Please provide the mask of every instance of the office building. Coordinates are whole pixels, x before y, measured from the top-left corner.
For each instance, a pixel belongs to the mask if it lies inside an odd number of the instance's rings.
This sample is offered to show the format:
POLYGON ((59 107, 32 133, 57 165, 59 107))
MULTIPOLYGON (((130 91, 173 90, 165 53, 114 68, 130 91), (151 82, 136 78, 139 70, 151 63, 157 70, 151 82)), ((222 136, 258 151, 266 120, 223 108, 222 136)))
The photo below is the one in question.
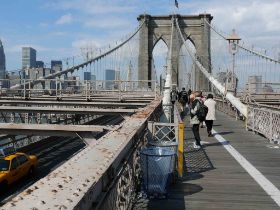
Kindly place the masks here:
POLYGON ((0 39, 0 79, 5 79, 6 69, 6 60, 4 50, 3 44, 2 43, 0 39))
POLYGON ((114 88, 114 83, 115 83, 114 81, 116 76, 116 72, 115 70, 107 69, 105 71, 105 80, 106 80, 105 84, 105 88, 109 90, 115 89, 114 88))
POLYGON ((23 47, 22 50, 22 69, 31 68, 35 68, 36 66, 36 50, 30 47, 23 47))
POLYGON ((96 75, 91 75, 91 79, 92 81, 96 81, 96 75))
MULTIPOLYGON (((49 90, 50 95, 51 94, 51 90, 50 92, 51 86, 51 81, 50 80, 46 80, 43 82, 44 88, 45 90, 49 90)), ((49 68, 44 68, 44 73, 43 71, 44 77, 52 73, 52 70, 49 68)))
MULTIPOLYGON (((52 59, 51 64, 52 73, 56 73, 57 72, 62 71, 62 61, 58 60, 53 60, 52 59)), ((56 85, 55 81, 51 81, 51 89, 58 89, 60 88, 59 84, 56 85)), ((62 82, 61 85, 61 87, 64 87, 64 82, 62 82)))
POLYGON ((51 68, 53 71, 53 73, 57 72, 62 71, 63 65, 62 66, 62 61, 58 60, 52 60, 51 63, 51 68))
POLYGON ((108 68, 105 72, 105 88, 110 90, 113 89, 118 89, 118 84, 120 84, 116 81, 120 80, 120 71, 113 70, 109 69, 108 68))
POLYGON ((44 62, 42 61, 36 61, 36 68, 44 68, 44 62))
POLYGON ((84 80, 91 80, 91 73, 89 72, 84 72, 84 80))
POLYGON ((19 73, 21 72, 8 72, 7 77, 8 81, 7 82, 7 88, 9 88, 18 84, 20 84, 20 75, 19 73))

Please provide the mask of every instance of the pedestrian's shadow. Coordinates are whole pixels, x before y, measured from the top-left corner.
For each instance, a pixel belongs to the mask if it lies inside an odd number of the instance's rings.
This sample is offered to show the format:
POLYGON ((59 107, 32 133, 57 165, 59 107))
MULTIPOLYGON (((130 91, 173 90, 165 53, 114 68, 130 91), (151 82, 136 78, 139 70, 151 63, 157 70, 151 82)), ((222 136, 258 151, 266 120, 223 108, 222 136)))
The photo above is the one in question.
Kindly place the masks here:
POLYGON ((231 131, 225 131, 223 132, 219 132, 214 134, 214 136, 218 134, 219 135, 223 135, 221 136, 231 134, 235 132, 231 131))
POLYGON ((195 177, 197 178, 203 175, 198 175, 199 173, 215 169, 211 161, 203 148, 198 149, 194 148, 192 143, 186 143, 185 146, 184 158, 185 164, 184 163, 185 169, 184 171, 186 176, 189 176, 193 178, 195 177))

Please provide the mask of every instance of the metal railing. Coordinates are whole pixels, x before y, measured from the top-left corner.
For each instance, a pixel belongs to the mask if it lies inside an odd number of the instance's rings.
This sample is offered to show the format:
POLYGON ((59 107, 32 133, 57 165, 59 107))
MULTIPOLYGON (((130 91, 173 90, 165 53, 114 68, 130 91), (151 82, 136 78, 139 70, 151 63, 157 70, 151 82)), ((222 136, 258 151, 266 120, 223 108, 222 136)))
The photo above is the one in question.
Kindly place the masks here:
POLYGON ((280 111, 278 111, 266 108, 249 106, 248 109, 248 116, 246 125, 248 129, 261 134, 263 135, 271 141, 280 144, 280 111))
POLYGON ((216 109, 227 114, 228 115, 236 118, 237 119, 241 119, 239 118, 243 119, 239 112, 238 111, 234 106, 232 106, 230 102, 229 102, 225 99, 223 99, 215 98, 216 104, 216 109))
MULTIPOLYGON (((251 130, 262 135, 268 139, 272 142, 280 144, 280 109, 277 107, 270 106, 256 103, 249 103, 247 104, 248 112, 246 120, 246 128, 246 129, 251 130)), ((240 114, 228 101, 221 99, 215 98, 216 104, 216 109, 225 113, 230 116, 234 117, 237 119, 245 120, 240 114)))
POLYGON ((136 96, 144 96, 142 95, 151 96, 157 98, 158 88, 156 81, 152 80, 135 80, 131 81, 121 80, 86 80, 52 79, 38 79, 36 85, 32 85, 33 79, 26 79, 22 80, 16 79, 14 80, 0 80, 0 84, 7 84, 11 83, 20 84, 27 84, 18 87, 17 89, 4 88, 3 89, 4 85, 0 85, 0 96, 7 96, 23 98, 29 98, 43 96, 47 96, 47 95, 59 98, 63 96, 71 95, 75 95, 83 97, 87 100, 92 99, 90 98, 99 94, 100 97, 105 96, 112 95, 113 97, 121 99, 131 95, 136 96))

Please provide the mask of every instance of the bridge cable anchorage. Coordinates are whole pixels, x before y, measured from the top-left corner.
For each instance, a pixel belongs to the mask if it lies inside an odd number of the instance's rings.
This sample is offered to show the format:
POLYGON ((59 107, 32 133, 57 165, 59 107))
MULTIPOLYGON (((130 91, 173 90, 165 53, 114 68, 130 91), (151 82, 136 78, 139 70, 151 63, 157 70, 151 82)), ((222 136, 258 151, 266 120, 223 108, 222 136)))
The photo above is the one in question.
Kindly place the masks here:
POLYGON ((223 94, 230 103, 239 110, 242 115, 247 118, 247 106, 243 104, 240 100, 231 93, 226 91, 224 86, 208 72, 198 59, 198 57, 195 57, 191 52, 191 51, 185 42, 186 41, 184 38, 178 23, 178 19, 176 18, 175 17, 176 27, 187 51, 195 64, 198 68, 204 75, 209 81, 209 82, 213 84, 218 91, 223 94))
POLYGON ((48 79, 53 79, 57 77, 61 77, 63 75, 67 75, 67 73, 72 73, 76 70, 80 70, 79 69, 91 64, 92 63, 96 61, 98 62, 100 60, 104 57, 113 53, 131 40, 140 30, 144 24, 146 22, 142 22, 135 31, 123 41, 115 46, 116 47, 111 48, 109 44, 109 48, 107 49, 103 52, 100 49, 99 54, 94 57, 89 59, 82 63, 80 64, 74 64, 74 56, 73 59, 73 66, 64 70, 54 73, 48 75, 43 77, 26 82, 23 82, 23 84, 17 84, 9 88, 13 90, 20 88, 31 86, 38 84, 48 79))

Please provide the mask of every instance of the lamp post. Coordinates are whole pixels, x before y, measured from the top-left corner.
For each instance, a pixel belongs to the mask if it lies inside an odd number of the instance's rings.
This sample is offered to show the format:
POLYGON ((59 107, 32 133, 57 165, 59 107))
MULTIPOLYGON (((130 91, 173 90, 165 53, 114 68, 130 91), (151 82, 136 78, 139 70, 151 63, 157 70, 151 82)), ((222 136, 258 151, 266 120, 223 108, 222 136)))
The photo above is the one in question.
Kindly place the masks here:
POLYGON ((237 45, 241 39, 236 33, 234 28, 232 31, 232 34, 227 38, 229 45, 229 51, 232 55, 233 59, 232 69, 231 82, 231 88, 233 91, 236 96, 237 81, 236 83, 237 78, 236 80, 235 76, 235 55, 238 51, 238 47, 237 45))

